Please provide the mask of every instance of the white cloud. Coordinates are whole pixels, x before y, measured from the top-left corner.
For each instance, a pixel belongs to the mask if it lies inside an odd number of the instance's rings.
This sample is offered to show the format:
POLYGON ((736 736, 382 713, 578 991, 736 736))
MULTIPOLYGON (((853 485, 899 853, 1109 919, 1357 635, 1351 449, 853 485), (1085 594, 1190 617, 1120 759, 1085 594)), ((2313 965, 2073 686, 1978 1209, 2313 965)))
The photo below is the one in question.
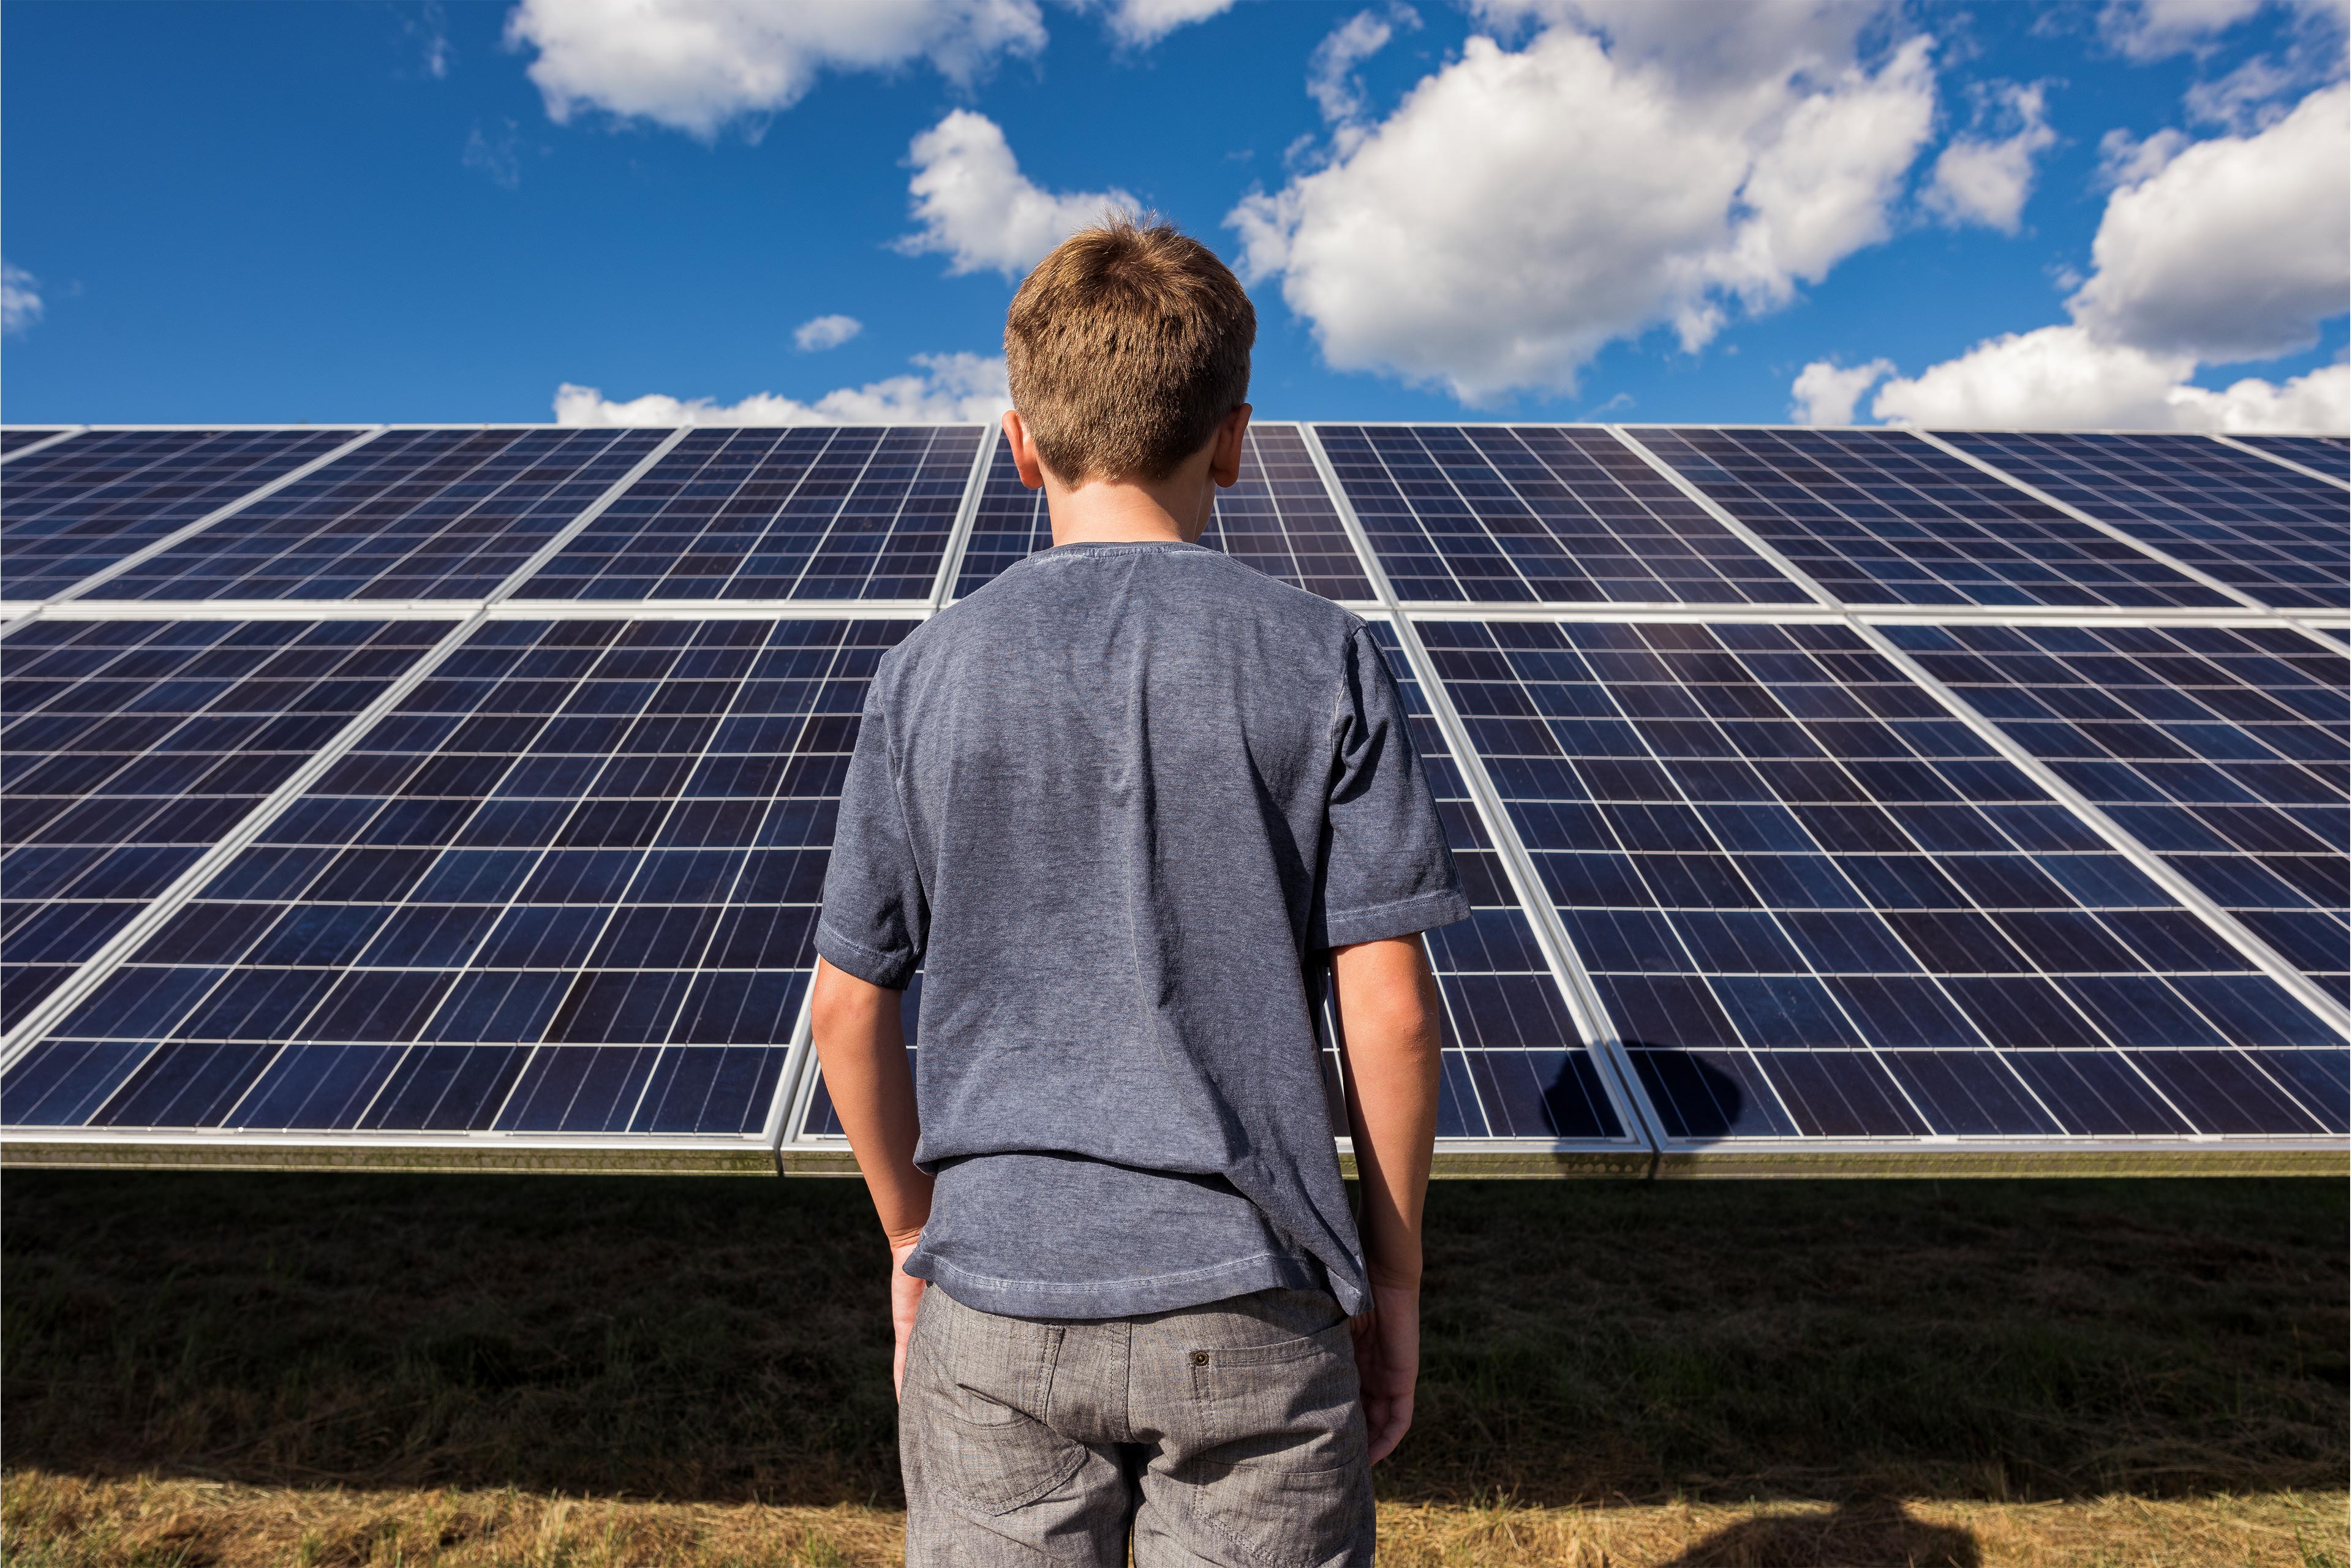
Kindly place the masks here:
POLYGON ((2011 236, 2018 231, 2023 206, 2033 186, 2035 157, 2059 140, 2046 121, 2042 91, 2039 85, 2010 85, 1995 93, 2003 113, 2018 125, 2014 132, 1996 140, 1971 135, 1955 137, 1937 158, 1923 200, 1929 210, 1955 227, 1974 222, 2011 236))
POLYGON ((862 321, 844 314, 828 314, 814 318, 801 324, 794 331, 794 343, 802 352, 820 352, 840 346, 856 337, 862 331, 862 321))
POLYGON ((478 124, 472 127, 460 161, 465 167, 478 170, 502 189, 518 189, 520 179, 519 128, 512 120, 503 121, 503 129, 487 137, 478 124))
POLYGON ((1118 42, 1129 47, 1145 47, 1182 26, 1213 18, 1231 8, 1237 0, 1112 0, 1108 8, 1109 27, 1118 42))
POLYGON ((1791 417, 1808 426, 1847 426, 1853 423, 1854 405, 1862 395, 1896 368, 1892 361, 1881 357, 1859 366, 1843 367, 1829 360, 1808 363, 1792 384, 1791 417))
POLYGON ((2101 139, 2098 183, 2106 187, 2137 184, 2155 174, 2189 144, 2189 137, 2174 128, 2163 128, 2144 139, 2135 139, 2128 131, 2119 128, 2107 132, 2101 139))
POLYGON ((1783 3, 1725 9, 1566 0, 1544 5, 1489 1, 1488 20, 1525 16, 1553 22, 1518 50, 1474 36, 1456 60, 1422 80, 1386 120, 1335 139, 1332 160, 1272 193, 1253 194, 1229 215, 1253 279, 1279 275, 1289 307, 1310 322, 1327 360, 1339 369, 1382 369, 1476 402, 1518 388, 1569 389, 1580 367, 1607 342, 1671 322, 1688 349, 1707 342, 1733 307, 1767 310, 1888 231, 1887 211, 1932 124, 1935 97, 1927 39, 1906 41, 1871 71, 1833 51, 1849 47, 1864 6, 1783 3), (1571 22, 1612 26, 1614 51, 1571 22))
POLYGON ((15 334, 24 332, 42 318, 45 309, 36 276, 12 263, 0 261, 0 333, 15 334))
POLYGON ((2155 173, 2114 192, 2093 245, 2094 274, 2068 303, 2075 320, 2104 340, 2217 363, 2268 357, 2311 344, 2318 321, 2345 311, 2352 280, 2347 237, 2352 218, 2352 154, 2347 154, 2347 92, 2342 83, 2310 94, 2289 115, 2255 135, 2217 137, 2184 146, 2155 173))
POLYGON ((2341 363, 2280 384, 2247 377, 2217 393, 2189 384, 2195 358, 2100 341, 2080 325, 2064 325, 2000 336, 1915 377, 1890 380, 1873 401, 1872 412, 1879 419, 1933 427, 2147 428, 2345 431, 2352 416, 2352 371, 2341 363))
POLYGON ((2204 47, 2221 33, 2261 11, 2266 0, 2108 0, 2099 17, 2100 30, 2109 42, 2132 59, 2148 60, 2204 47))
POLYGON ((915 356, 921 372, 827 393, 810 404, 764 392, 727 405, 709 397, 688 399, 652 394, 623 402, 605 399, 599 389, 565 383, 559 387, 553 402, 556 423, 564 426, 755 426, 992 422, 1011 405, 1003 358, 963 353, 915 356))
POLYGON ((957 84, 967 84, 1003 55, 1031 56, 1042 48, 1047 37, 1034 0, 520 0, 506 20, 507 43, 539 51, 528 70, 552 118, 561 123, 587 110, 652 121, 709 140, 731 121, 788 109, 827 70, 890 70, 922 59, 957 84))
POLYGON ((1357 67, 1386 47, 1398 26, 1417 29, 1421 25, 1417 12, 1399 4, 1386 16, 1371 11, 1361 12, 1341 23, 1319 43, 1310 56, 1307 89, 1327 121, 1341 125, 1355 121, 1363 112, 1362 83, 1352 75, 1357 67))
POLYGON ((974 110, 956 110, 912 141, 909 157, 917 171, 909 183, 911 216, 922 226, 897 243, 904 254, 936 252, 949 256, 951 274, 996 269, 1009 278, 1024 272, 1071 233, 1097 223, 1108 211, 1136 209, 1137 199, 1121 190, 1052 194, 1024 177, 1000 127, 974 110))

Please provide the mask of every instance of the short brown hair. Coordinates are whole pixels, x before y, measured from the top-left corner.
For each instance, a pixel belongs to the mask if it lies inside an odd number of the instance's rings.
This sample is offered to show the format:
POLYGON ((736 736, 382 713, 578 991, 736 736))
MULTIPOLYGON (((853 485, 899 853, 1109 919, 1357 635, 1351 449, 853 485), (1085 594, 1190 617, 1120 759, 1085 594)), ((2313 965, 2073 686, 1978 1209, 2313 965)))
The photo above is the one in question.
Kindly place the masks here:
POLYGON ((1071 486, 1095 479, 1162 479, 1209 441, 1219 422, 1246 399, 1255 325, 1252 303, 1231 270, 1207 247, 1162 221, 1145 226, 1131 216, 1115 215, 1062 242, 1024 279, 1009 308, 1004 340, 1011 394, 1047 468, 1071 486))

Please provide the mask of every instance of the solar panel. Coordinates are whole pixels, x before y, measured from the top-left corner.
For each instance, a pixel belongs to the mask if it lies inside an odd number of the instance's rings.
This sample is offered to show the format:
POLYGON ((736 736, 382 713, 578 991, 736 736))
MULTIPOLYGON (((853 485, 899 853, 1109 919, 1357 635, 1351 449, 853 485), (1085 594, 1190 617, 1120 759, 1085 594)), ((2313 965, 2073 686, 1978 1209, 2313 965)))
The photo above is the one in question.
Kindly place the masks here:
POLYGON ((2229 606, 2227 596, 1902 431, 1677 428, 1642 428, 1632 433, 1843 603, 1858 605, 2229 606))
POLYGON ((1808 604, 1811 595, 1600 426, 1316 426, 1316 431, 1399 599, 1409 601, 1808 604))
POLYGON ((71 426, 17 426, 0 427, 0 458, 64 433, 71 426))
POLYGON ((0 795, 5 850, 0 850, 0 1028, 11 1028, 447 631, 446 623, 157 621, 41 621, 18 627, 0 648, 0 795))
POLYGON ((769 1129, 812 963, 810 941, 840 784, 874 663, 912 624, 901 621, 563 621, 486 624, 6 1074, 5 1115, 11 1126, 331 1133, 534 1134, 593 1142, 636 1137, 760 1141, 769 1129))
POLYGON ((567 545, 520 590, 525 598, 638 599, 924 600, 929 596, 983 431, 976 426, 696 430, 567 545))
MULTIPOLYGON (((2342 472, 2341 438, 1970 435, 1948 439, 2063 505, 1906 432, 1259 422, 1202 542, 1294 584, 1363 608, 1401 685, 1475 914, 1426 937, 1443 1005, 1441 1167, 1450 1170, 2341 1169, 2352 1134, 2352 1072, 2340 1011, 2352 958, 2345 490, 2266 457, 2342 472), (2165 863, 2119 851, 1887 656, 1888 638, 2165 863), (2282 610, 2255 609, 2115 536, 2119 528, 2282 610)), ((360 430, 91 430, 31 451, 59 426, 0 431, 8 625, 0 642, 0 1163, 464 1164, 494 1168, 843 1170, 849 1156, 805 1038, 810 939, 842 779, 874 661, 929 612, 941 572, 964 594, 1051 541, 1041 493, 1025 490, 985 426, 660 430, 391 428, 294 479, 360 430), (319 751, 437 644, 446 655, 348 750, 319 751), (341 601, 335 616, 256 621, 223 598, 341 601), (454 652, 443 644, 457 612, 482 616, 454 652), (75 602, 28 605, 102 574, 75 602)), ((919 975, 901 1006, 919 1049, 919 975)), ((1326 1082, 1344 1115, 1327 1016, 1326 1082)))
POLYGON ((2344 489, 2200 436, 1979 432, 1938 433, 1943 439, 2000 468, 2004 472, 2179 558, 2268 605, 2342 608, 2352 591, 2352 544, 2347 544, 2347 500, 2344 489))
MULTIPOLYGON (((1338 512, 1319 479, 1297 425, 1257 422, 1247 430, 1241 475, 1234 486, 1217 492, 1213 516, 1199 541, 1284 582, 1339 601, 1370 601, 1375 594, 1338 512)), ((958 576, 956 596, 969 595, 1022 558, 1053 545, 1044 491, 1024 488, 1007 447, 1000 440, 992 456, 958 576)))
POLYGON ((645 430, 573 430, 463 427, 392 431, 112 579, 102 589, 107 599, 202 600, 472 598, 488 594, 657 445, 664 432, 645 430))
POLYGON ((1670 1143, 2212 1134, 2314 1135, 2344 1131, 2345 1043, 1845 626, 1638 626, 1470 622, 1419 628, 1605 1004, 1670 1143))
POLYGON ((130 430, 92 431, 7 464, 0 489, 0 599, 36 599, 59 594, 92 574, 351 440, 356 429, 130 430))
POLYGON ((2319 471, 2352 481, 2352 441, 2337 437, 2296 436, 2239 436, 2233 439, 2319 471))
POLYGON ((2347 795, 2347 660, 2284 628, 1895 626, 1887 634, 1937 676, 2294 963, 2345 999, 2352 936, 2347 855, 2352 852, 2352 795, 2347 795))

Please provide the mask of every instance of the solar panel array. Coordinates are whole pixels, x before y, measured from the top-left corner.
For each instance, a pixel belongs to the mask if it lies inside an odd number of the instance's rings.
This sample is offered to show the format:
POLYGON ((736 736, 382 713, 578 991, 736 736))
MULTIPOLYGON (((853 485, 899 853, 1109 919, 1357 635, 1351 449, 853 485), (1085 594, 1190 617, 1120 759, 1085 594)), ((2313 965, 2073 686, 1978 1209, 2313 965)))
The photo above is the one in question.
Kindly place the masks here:
MULTIPOLYGON (((2347 1145, 2349 953, 2347 444, 2321 437, 1258 423, 1202 542, 1366 616, 1398 681, 1475 912, 1426 939, 1444 1007, 1440 1166, 1469 1172, 2342 1168, 2347 1145)), ((1052 542, 1047 513, 993 430, 954 426, 748 429, 8 427, 0 431, 0 1160, 638 1169, 844 1169, 847 1153, 806 1038, 811 942, 839 786, 875 661, 915 625, 1052 542)))

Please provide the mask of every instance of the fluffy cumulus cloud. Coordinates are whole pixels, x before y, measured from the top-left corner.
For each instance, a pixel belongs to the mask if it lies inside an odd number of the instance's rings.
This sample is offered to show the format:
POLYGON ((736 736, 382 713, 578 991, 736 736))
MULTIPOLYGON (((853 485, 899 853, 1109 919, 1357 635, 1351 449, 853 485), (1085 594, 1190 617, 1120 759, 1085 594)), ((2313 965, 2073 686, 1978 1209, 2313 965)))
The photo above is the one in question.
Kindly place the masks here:
MULTIPOLYGON (((1380 369, 1477 403, 1518 388, 1568 390, 1581 365, 1607 342, 1671 323, 1687 349, 1706 343, 1734 310, 1768 310, 1889 230, 1889 212, 1934 122, 1935 89, 1927 40, 1911 37, 1866 62, 1853 51, 1874 5, 1766 0, 1731 11, 1608 0, 1487 0, 1485 17, 1509 37, 1472 37, 1457 59, 1421 81, 1384 121, 1366 122, 1344 73, 1318 72, 1318 100, 1341 117, 1326 161, 1274 192, 1253 194, 1230 214, 1253 279, 1279 277, 1286 302, 1312 326, 1327 359, 1339 369, 1380 369)), ((1325 46, 1328 60, 1360 58, 1358 19, 1325 46)))
POLYGON ((2343 431, 2352 415, 2352 370, 2340 363, 2279 384, 2250 376, 2217 392, 2188 384, 2197 360, 2101 340, 2081 326, 2064 325, 1994 338, 1915 377, 1890 380, 1874 397, 1872 412, 1881 419, 1933 427, 2092 427, 2343 431))
POLYGON ((728 405, 710 398, 682 399, 664 395, 648 395, 625 401, 607 400, 597 388, 565 383, 559 387, 553 402, 556 423, 562 426, 698 425, 754 426, 992 422, 1010 405, 1003 359, 964 353, 915 356, 919 372, 827 393, 810 403, 763 392, 728 405))
POLYGON ((2352 214, 2352 156, 2347 156, 2347 93, 2340 83, 2313 93, 2284 118, 2254 135, 2218 137, 2181 146, 2158 168, 2112 194, 2093 246, 2094 274, 2069 303, 2075 319, 2105 340, 2219 362, 2263 358, 2310 345, 2318 321, 2344 310, 2352 281, 2346 238, 2352 214))
POLYGON ((1107 6, 1108 26, 1116 39, 1129 47, 1146 47, 1181 27, 1215 17, 1231 8, 1237 0, 1111 0, 1107 6))
POLYGON ((1893 362, 1883 358, 1848 368, 1827 360, 1809 363, 1792 384, 1791 416, 1801 424, 1818 426, 1844 426, 1853 424, 1856 401, 1873 385, 1895 370, 1893 362))
POLYGON ((31 272, 0 259, 0 333, 15 334, 25 331, 40 320, 45 310, 37 278, 31 272))
POLYGON ((982 114, 958 109, 913 140, 908 157, 916 171, 909 184, 911 214, 919 228, 898 242, 898 249, 909 254, 934 252, 949 256, 951 274, 993 269, 1010 278, 1024 272, 1071 233, 1098 221, 1107 212, 1137 208, 1136 199, 1123 191, 1050 193, 1024 175, 1001 128, 982 114))
POLYGON ((1047 37, 1034 0, 520 0, 506 20, 508 44, 537 51, 528 71, 556 121, 592 110, 649 121, 709 139, 732 121, 789 109, 827 70, 893 69, 923 60, 957 83, 968 83, 1003 56, 1036 54, 1047 37))
POLYGON ((794 331, 794 343, 802 352, 820 352, 840 346, 856 337, 862 331, 862 321, 844 314, 828 314, 814 318, 801 324, 794 331))
POLYGON ((2018 231, 2024 205, 2032 189, 2035 158, 2057 142, 2057 135, 2047 122, 2041 86, 2011 84, 1990 95, 2000 117, 2013 122, 2014 130, 1998 138, 1971 134, 1955 137, 1937 156, 1923 198, 1928 209, 1951 225, 1979 224, 2011 235, 2018 231))
MULTIPOLYGON (((2281 383, 2246 376, 2217 391, 2191 384, 2199 366, 2267 358, 2310 347, 2322 321, 2344 312, 2352 287, 2352 153, 2347 153, 2352 99, 2341 81, 2313 92, 2259 132, 2192 141, 2174 132, 2138 141, 2111 136, 2102 148, 2113 190, 2092 247, 2094 270, 2067 300, 2071 322, 1991 338, 1914 376, 1889 378, 1871 403, 1875 417, 1921 425, 2346 430, 2352 374, 2342 363, 2281 383)), ((1853 374, 1826 361, 1808 365, 1791 388, 1798 405, 1832 423, 1848 418, 1863 389, 1843 379, 1853 374)))

